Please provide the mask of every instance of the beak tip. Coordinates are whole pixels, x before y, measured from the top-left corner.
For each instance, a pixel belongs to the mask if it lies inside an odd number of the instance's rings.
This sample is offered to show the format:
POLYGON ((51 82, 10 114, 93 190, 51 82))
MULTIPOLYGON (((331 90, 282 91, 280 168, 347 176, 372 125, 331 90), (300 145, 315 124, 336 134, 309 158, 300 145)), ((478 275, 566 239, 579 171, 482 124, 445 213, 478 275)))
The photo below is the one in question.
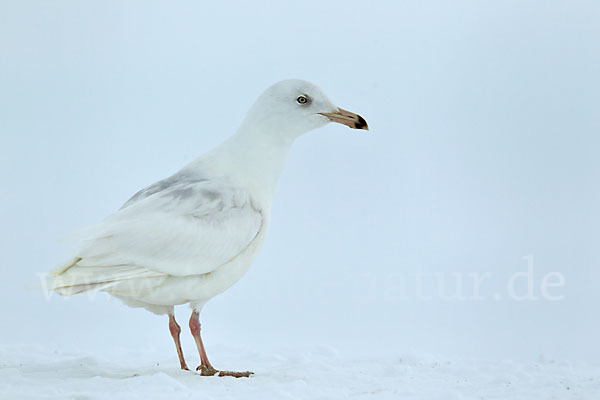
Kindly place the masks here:
POLYGON ((355 123, 354 128, 368 131, 369 129, 368 125, 365 119, 359 115, 357 115, 358 121, 355 123))

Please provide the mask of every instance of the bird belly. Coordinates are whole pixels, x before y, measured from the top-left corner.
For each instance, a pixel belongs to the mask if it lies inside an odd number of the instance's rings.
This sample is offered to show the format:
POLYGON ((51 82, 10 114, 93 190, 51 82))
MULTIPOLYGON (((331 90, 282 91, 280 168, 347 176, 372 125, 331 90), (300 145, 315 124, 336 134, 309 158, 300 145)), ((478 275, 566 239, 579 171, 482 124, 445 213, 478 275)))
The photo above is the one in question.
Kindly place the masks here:
POLYGON ((154 281, 142 278, 137 282, 130 282, 108 288, 107 292, 120 299, 126 304, 135 307, 143 307, 153 312, 161 314, 162 306, 180 305, 189 303, 196 307, 201 306, 213 297, 225 291, 242 278, 249 269, 265 241, 267 230, 263 228, 249 246, 235 258, 208 273, 198 275, 178 276, 166 275, 154 281))

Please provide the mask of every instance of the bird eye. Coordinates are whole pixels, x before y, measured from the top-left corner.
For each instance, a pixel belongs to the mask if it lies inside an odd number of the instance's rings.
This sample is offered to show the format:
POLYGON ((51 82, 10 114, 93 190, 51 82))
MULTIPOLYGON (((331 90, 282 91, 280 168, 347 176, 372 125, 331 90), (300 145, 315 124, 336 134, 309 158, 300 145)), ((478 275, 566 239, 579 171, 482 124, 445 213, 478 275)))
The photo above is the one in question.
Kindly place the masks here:
POLYGON ((308 98, 306 96, 302 95, 296 99, 297 103, 301 104, 302 105, 308 103, 308 98))

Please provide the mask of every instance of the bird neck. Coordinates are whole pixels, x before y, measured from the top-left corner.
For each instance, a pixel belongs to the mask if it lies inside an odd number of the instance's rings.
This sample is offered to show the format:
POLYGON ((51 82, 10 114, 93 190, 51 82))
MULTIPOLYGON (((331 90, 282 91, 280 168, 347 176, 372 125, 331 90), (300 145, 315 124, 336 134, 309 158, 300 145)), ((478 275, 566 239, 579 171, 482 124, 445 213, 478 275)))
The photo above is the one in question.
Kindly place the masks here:
POLYGON ((234 136, 198 160, 201 164, 200 168, 214 176, 229 181, 234 185, 246 188, 253 197, 265 205, 269 207, 284 168, 288 153, 296 137, 287 136, 259 129, 253 129, 242 126, 234 136))

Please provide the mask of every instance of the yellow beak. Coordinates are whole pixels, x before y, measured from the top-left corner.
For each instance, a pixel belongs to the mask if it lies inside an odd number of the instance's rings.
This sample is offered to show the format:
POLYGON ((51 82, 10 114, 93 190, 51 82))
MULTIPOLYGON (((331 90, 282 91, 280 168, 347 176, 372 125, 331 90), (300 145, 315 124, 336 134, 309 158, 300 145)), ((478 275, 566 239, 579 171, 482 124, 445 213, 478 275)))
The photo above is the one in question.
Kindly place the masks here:
POLYGON ((337 112, 329 113, 319 113, 322 115, 330 119, 332 122, 336 122, 347 126, 354 129, 368 130, 368 125, 364 118, 359 115, 343 109, 339 108, 337 112))

